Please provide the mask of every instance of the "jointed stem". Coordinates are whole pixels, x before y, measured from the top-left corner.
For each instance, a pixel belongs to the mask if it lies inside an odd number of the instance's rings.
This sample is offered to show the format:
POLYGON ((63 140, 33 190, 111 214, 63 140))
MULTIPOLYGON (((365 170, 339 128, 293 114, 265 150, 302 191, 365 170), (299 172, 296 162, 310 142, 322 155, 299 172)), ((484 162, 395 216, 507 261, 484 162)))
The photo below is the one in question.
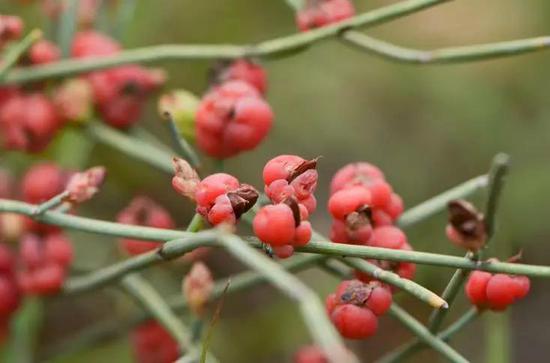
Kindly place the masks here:
POLYGON ((429 64, 435 64, 462 63, 502 57, 506 57, 538 51, 550 49, 550 37, 547 36, 510 41, 465 46, 441 48, 429 51, 425 51, 407 48, 399 46, 368 36, 357 31, 349 31, 342 33, 341 38, 347 43, 359 49, 378 56, 397 62, 418 64, 422 65, 429 64))
POLYGON ((367 12, 341 22, 306 32, 294 34, 271 40, 265 41, 255 45, 162 45, 123 51, 115 55, 111 56, 75 60, 73 59, 65 60, 48 65, 30 67, 26 69, 15 70, 6 75, 5 82, 18 84, 50 78, 72 75, 132 63, 146 63, 173 59, 182 60, 199 59, 239 58, 245 56, 267 58, 280 56, 294 51, 298 51, 318 41, 336 36, 346 30, 366 26, 371 26, 392 20, 450 0, 406 0, 367 12))
POLYGON ((24 53, 37 41, 42 37, 42 32, 36 29, 32 31, 24 38, 6 53, 2 55, 2 58, 0 64, 0 83, 7 76, 7 72, 13 67, 24 53))
POLYGON ((468 361, 441 339, 435 336, 423 325, 395 303, 390 307, 389 313, 401 322, 423 342, 431 347, 443 355, 451 362, 467 363, 468 361))
POLYGON ((411 280, 405 279, 394 273, 393 272, 382 269, 375 265, 362 259, 354 258, 341 258, 341 261, 351 267, 359 270, 379 280, 396 287, 409 293, 422 301, 439 310, 445 310, 448 306, 447 302, 436 294, 426 288, 411 280))

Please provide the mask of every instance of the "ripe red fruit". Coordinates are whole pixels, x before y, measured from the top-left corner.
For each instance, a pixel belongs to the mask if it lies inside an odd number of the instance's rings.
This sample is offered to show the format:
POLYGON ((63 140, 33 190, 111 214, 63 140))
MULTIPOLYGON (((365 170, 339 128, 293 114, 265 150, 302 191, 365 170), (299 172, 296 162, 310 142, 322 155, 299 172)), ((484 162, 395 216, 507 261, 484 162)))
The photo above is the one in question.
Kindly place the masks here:
POLYGON ((32 152, 38 152, 43 150, 49 143, 61 125, 62 122, 52 102, 42 94, 38 93, 32 93, 30 94, 18 94, 8 99, 2 106, 0 110, 0 130, 2 130, 1 140, 5 149, 21 150, 32 152))
POLYGON ((353 187, 341 190, 333 194, 330 198, 328 204, 329 211, 334 218, 340 220, 344 220, 350 213, 358 211, 363 208, 370 206, 372 201, 370 192, 365 187, 353 187))
POLYGON ((378 326, 377 317, 370 309, 364 308, 351 304, 343 304, 335 307, 330 316, 332 321, 342 336, 349 339, 365 339, 375 334, 378 326))
MULTIPOLYGON (((132 200, 128 206, 118 213, 117 220, 120 223, 152 227, 156 228, 169 229, 174 227, 174 223, 168 211, 152 200, 143 196, 138 196, 132 200)), ((127 253, 131 255, 135 255, 147 252, 155 249, 159 247, 158 243, 150 241, 143 241, 134 239, 124 238, 119 241, 120 247, 127 253)))
POLYGON ((35 65, 51 63, 56 61, 60 59, 61 55, 60 49, 53 43, 47 40, 41 40, 32 45, 28 52, 28 58, 31 64, 35 64, 35 65))
POLYGON ((13 272, 14 262, 14 257, 13 255, 7 246, 3 244, 0 244, 0 274, 9 274, 13 272))
POLYGON ((95 57, 111 55, 118 53, 121 49, 120 45, 116 41, 101 33, 91 30, 89 31, 78 32, 74 37, 71 50, 71 55, 76 58, 95 57))
POLYGON ((45 237, 43 244, 44 254, 44 258, 48 261, 53 262, 58 265, 65 268, 69 266, 73 259, 73 248, 70 240, 64 233, 59 232, 57 233, 52 233, 45 237))
POLYGON ((8 317, 18 308, 20 300, 20 295, 17 286, 14 282, 9 275, 4 274, 0 274, 0 321, 4 320, 8 317))
POLYGON ((367 301, 366 306, 375 314, 379 316, 384 314, 390 307, 392 303, 392 294, 390 289, 386 286, 381 284, 374 287, 367 301))
POLYGON ((389 201, 383 208, 383 209, 392 220, 392 221, 396 221, 401 214, 402 214, 404 210, 404 206, 402 198, 397 194, 393 193, 392 193, 389 201))
POLYGON ((516 295, 516 286, 514 281, 512 277, 508 275, 502 274, 494 274, 489 280, 486 287, 486 292, 487 300, 491 309, 498 310, 504 310, 506 307, 514 302, 516 295))
POLYGON ((297 26, 299 30, 304 31, 334 23, 347 19, 355 15, 355 10, 351 0, 308 0, 305 7, 297 12, 296 17, 297 26))
POLYGON ((374 228, 371 239, 368 244, 373 247, 377 247, 395 249, 400 249, 408 243, 407 238, 405 234, 402 230, 397 227, 393 226, 384 226, 380 227, 374 228))
POLYGON ((289 206, 281 203, 281 204, 263 206, 256 215, 253 221, 253 226, 254 232, 259 239, 264 242, 276 247, 287 245, 292 243, 295 237, 295 231, 296 227, 293 212, 289 206))
POLYGON ((0 15, 0 49, 6 42, 18 39, 22 36, 24 26, 22 21, 20 17, 14 16, 4 15, 0 15))
POLYGON ((487 272, 479 271, 473 271, 470 275, 465 287, 466 294, 471 303, 481 309, 488 308, 497 311, 504 310, 518 299, 525 297, 529 290, 530 284, 529 279, 525 276, 514 276, 503 274, 497 274, 493 275, 487 272))
POLYGON ((518 299, 524 298, 528 293, 530 289, 530 281, 528 277, 526 276, 514 276, 512 277, 514 281, 516 286, 515 291, 515 297, 518 299))
POLYGON ((213 225, 217 225, 224 222, 234 224, 239 217, 253 207, 258 197, 258 193, 252 186, 245 184, 240 184, 236 178, 230 175, 223 173, 218 173, 208 176, 197 184, 195 191, 195 200, 197 203, 196 211, 204 217, 213 225))
POLYGON ((236 155, 241 152, 253 149, 265 138, 271 127, 273 119, 273 114, 269 105, 261 98, 255 88, 242 81, 229 81, 215 88, 203 97, 196 114, 196 129, 198 146, 209 155, 221 159, 236 155))
POLYGON ((372 181, 379 180, 384 180, 384 174, 378 167, 366 162, 358 162, 356 163, 351 163, 339 169, 332 179, 330 189, 332 194, 340 190, 354 186, 368 186, 372 181))
POLYGON ((335 219, 331 225, 330 236, 331 241, 338 243, 351 244, 361 244, 359 245, 367 244, 371 240, 372 236, 372 226, 369 221, 364 221, 367 223, 353 223, 349 225, 345 222, 340 220, 335 219))
POLYGON ((67 179, 67 175, 55 164, 47 162, 45 163, 35 164, 24 174, 21 186, 22 195, 24 200, 29 203, 38 204, 48 200, 60 193, 64 190, 67 179))
POLYGON ((328 363, 326 357, 321 348, 311 345, 313 346, 306 346, 301 348, 294 356, 294 363, 328 363))
POLYGON ((142 363, 171 363, 178 359, 179 355, 179 351, 177 342, 174 339, 164 328, 154 321, 150 321, 139 326, 132 331, 131 339, 137 362, 142 363))
POLYGON ((285 259, 290 257, 293 255, 294 251, 294 247, 291 245, 285 245, 283 246, 273 247, 273 252, 277 257, 281 259, 285 259))
POLYGON ((235 80, 243 81, 249 84, 258 90, 261 94, 265 94, 267 87, 267 76, 265 71, 261 65, 249 59, 238 59, 231 63, 222 65, 222 68, 216 76, 215 83, 222 83, 235 80))

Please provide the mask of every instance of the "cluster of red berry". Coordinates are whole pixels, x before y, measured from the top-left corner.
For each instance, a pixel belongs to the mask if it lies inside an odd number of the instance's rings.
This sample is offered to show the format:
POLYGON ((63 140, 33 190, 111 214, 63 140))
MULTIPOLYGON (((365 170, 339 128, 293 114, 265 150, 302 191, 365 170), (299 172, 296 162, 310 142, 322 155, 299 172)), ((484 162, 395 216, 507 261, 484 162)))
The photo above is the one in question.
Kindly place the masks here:
POLYGON ((203 97, 196 112, 195 127, 197 143, 198 147, 207 154, 219 159, 224 159, 235 155, 241 152, 254 149, 267 135, 272 126, 273 118, 273 113, 269 105, 262 97, 265 92, 267 83, 265 72, 260 65, 248 59, 242 59, 226 64, 215 71, 214 85, 203 97))
MULTIPOLYGON (((366 245, 374 247, 397 249, 412 250, 405 234, 393 224, 403 212, 403 203, 398 194, 394 193, 390 184, 386 181, 383 172, 377 167, 366 162, 350 163, 340 169, 334 176, 331 183, 331 196, 328 203, 328 208, 333 218, 330 237, 333 242, 340 243, 366 245)), ((413 278, 415 271, 415 265, 407 262, 392 262, 369 260, 385 269, 390 269, 405 278, 413 278)), ((370 277, 358 272, 358 277, 365 281, 370 281, 370 277)))
POLYGON ((261 241, 271 246, 276 255, 280 258, 290 257, 294 253, 294 248, 307 244, 311 238, 312 232, 311 224, 308 220, 309 216, 316 208, 316 200, 313 194, 317 185, 318 175, 316 169, 317 160, 306 160, 296 155, 280 155, 267 162, 263 170, 264 189, 267 196, 274 204, 265 206, 260 209, 253 220, 253 228, 255 233, 261 241))
POLYGON ((133 330, 131 335, 131 339, 135 357, 137 362, 142 363, 164 363, 173 362, 177 360, 179 356, 179 350, 177 342, 165 329, 155 321, 149 321, 140 325, 133 330))
POLYGON ((392 294, 390 289, 385 285, 377 281, 372 281, 367 283, 357 280, 347 280, 340 283, 337 288, 335 293, 328 295, 326 299, 326 308, 330 318, 342 336, 351 339, 365 339, 375 334, 378 326, 378 321, 377 317, 384 314, 390 307, 392 303, 392 294))
POLYGON ((306 0, 303 8, 296 13, 296 22, 297 26, 300 31, 306 31, 312 29, 339 22, 355 15, 355 9, 352 2, 349 0, 306 0))
POLYGON ((473 271, 470 275, 465 287, 466 294, 471 303, 480 309, 490 309, 496 311, 501 311, 506 309, 509 305, 513 304, 516 300, 521 299, 526 296, 530 288, 530 281, 528 277, 524 276, 514 276, 503 274, 493 274, 482 271, 473 271))
MULTIPOLYGON (((51 87, 46 88, 44 84, 34 84, 30 87, 6 86, 0 87, 0 141, 5 149, 20 150, 28 152, 39 152, 45 149, 54 137, 59 129, 69 122, 80 122, 92 117, 94 104, 96 110, 104 121, 115 127, 127 128, 133 125, 139 118, 143 104, 149 94, 163 84, 165 79, 164 72, 157 70, 151 70, 135 65, 127 65, 105 70, 95 71, 81 77, 67 80, 48 91, 51 87)), ((113 55, 121 51, 121 46, 114 40, 103 34, 90 30, 84 30, 75 34, 71 48, 71 57, 80 59, 113 55)), ((31 46, 27 53, 19 62, 23 65, 39 65, 57 61, 60 57, 60 51, 56 45, 46 40, 40 40, 31 46)), ((22 22, 17 17, 0 16, 0 45, 18 38, 22 32, 22 22)))

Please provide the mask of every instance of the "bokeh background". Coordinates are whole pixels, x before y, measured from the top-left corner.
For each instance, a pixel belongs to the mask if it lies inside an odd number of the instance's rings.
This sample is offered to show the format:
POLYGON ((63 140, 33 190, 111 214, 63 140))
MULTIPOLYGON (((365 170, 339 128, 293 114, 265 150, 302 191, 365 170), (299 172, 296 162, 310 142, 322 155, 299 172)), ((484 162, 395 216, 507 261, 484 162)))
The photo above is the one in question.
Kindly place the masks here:
MULTIPOLYGON (((512 166, 498 215, 498 229, 490 254, 503 259, 523 249, 525 263, 550 264, 550 190, 550 108, 549 104, 550 52, 466 64, 420 66, 396 64, 357 51, 330 39, 293 56, 264 63, 270 78, 267 98, 276 113, 276 123, 267 141, 254 151, 226 162, 225 169, 259 188, 263 163, 279 153, 295 153, 306 157, 323 156, 320 163, 319 206, 326 204, 329 179, 338 168, 351 161, 366 160, 379 166, 410 207, 463 181, 485 172, 496 152, 508 152, 512 158, 512 166)), ((170 0, 136 1, 135 15, 121 34, 125 46, 131 48, 164 43, 251 43, 296 32, 292 12, 283 0, 258 1, 252 0, 215 1, 170 0)), ((423 49, 514 39, 550 34, 550 2, 542 0, 461 0, 442 5, 388 24, 369 29, 367 33, 399 44, 423 49)), ((212 348, 222 362, 235 363, 247 362, 262 363, 289 362, 294 351, 311 340, 295 305, 267 284, 246 292, 227 296, 220 323, 216 326, 212 348)), ((19 154, 0 154, 2 162, 20 173, 30 164, 41 159, 56 159, 68 167, 84 159, 89 164, 105 164, 109 169, 109 179, 101 195, 80 210, 83 215, 110 219, 137 193, 150 195, 170 209, 182 227, 192 215, 192 205, 172 191, 168 176, 102 145, 94 145, 81 135, 66 131, 46 153, 32 159, 19 154), (86 154, 83 144, 90 144, 90 154, 86 154)), ((488 313, 455 337, 452 344, 472 362, 548 362, 549 281, 533 280, 531 295, 504 314, 488 313)), ((114 289, 105 289, 73 298, 52 298, 43 303, 44 324, 38 340, 38 355, 43 357, 66 339, 87 330, 93 325, 135 312, 137 308, 114 289)), ((75 270, 89 270, 119 259, 114 240, 72 232, 77 250, 75 270)), ((57 355, 51 362, 132 362, 127 333, 115 338, 68 355, 57 355)), ((378 335, 366 341, 348 343, 367 363, 410 338, 410 334, 390 317, 383 317, 378 335)), ((440 214, 406 231, 412 245, 418 250, 462 255, 444 237, 445 214, 440 214)), ((168 88, 185 88, 200 95, 207 87, 207 70, 212 63, 204 61, 158 63, 169 72, 168 88)), ((178 264, 152 268, 147 274, 167 297, 177 296, 181 279, 188 266, 178 264)), ((37 5, 21 6, 16 1, 0 0, 0 12, 21 15, 29 28, 46 24, 37 5)), ((441 291, 450 277, 452 269, 419 266, 417 280, 435 291, 441 291)), ((242 266, 221 251, 212 253, 206 260, 218 279, 242 270, 242 266)), ((315 268, 299 275, 323 296, 334 288, 338 280, 315 268)), ((141 125, 168 142, 152 101, 141 125)), ((430 309, 402 293, 398 300, 420 319, 426 319, 430 309)), ((314 226, 325 233, 328 229, 329 215, 320 207, 313 217, 314 226)), ((363 11, 393 2, 385 0, 355 0, 357 10, 363 11)), ((468 308, 462 293, 450 315, 450 322, 468 308)), ((439 361, 439 355, 426 350, 410 362, 439 361)), ((108 16, 101 21, 104 31, 109 20, 108 16)), ((483 203, 482 193, 473 201, 483 203)))

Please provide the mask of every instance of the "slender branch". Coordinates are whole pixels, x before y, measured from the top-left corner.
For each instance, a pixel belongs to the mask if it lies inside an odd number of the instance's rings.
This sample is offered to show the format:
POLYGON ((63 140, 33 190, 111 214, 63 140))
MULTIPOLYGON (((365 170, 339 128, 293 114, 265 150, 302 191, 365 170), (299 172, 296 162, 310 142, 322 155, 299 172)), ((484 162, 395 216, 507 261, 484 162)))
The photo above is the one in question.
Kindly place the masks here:
MULTIPOLYGON (((377 360, 376 363, 392 363, 405 361, 410 356, 427 347, 420 340, 414 339, 409 342, 404 344, 377 360)), ((480 315, 480 311, 475 308, 471 308, 446 329, 439 333, 437 337, 444 341, 449 341, 452 336, 453 336, 462 329, 469 323, 480 315)))
POLYGON ((8 76, 7 72, 14 66, 22 55, 37 41, 42 38, 42 33, 39 29, 35 29, 3 55, 0 64, 0 83, 8 76))
POLYGON ((413 207, 404 212, 397 222, 400 227, 406 228, 419 222, 447 208, 447 203, 452 200, 456 199, 460 199, 470 195, 486 187, 488 183, 488 179, 487 175, 481 175, 452 188, 413 207))
POLYGON ((310 331, 317 345, 322 347, 330 362, 336 363, 353 362, 358 362, 356 358, 347 353, 340 336, 326 315, 324 307, 314 292, 298 279, 294 275, 290 274, 279 265, 264 255, 253 249, 245 242, 237 236, 223 233, 220 237, 220 242, 228 252, 252 269, 265 276, 267 280, 291 298, 298 302, 306 324, 310 331))
POLYGON ((161 295, 144 279, 139 275, 134 273, 126 275, 121 281, 120 286, 132 297, 162 325, 178 343, 180 347, 183 351, 189 351, 191 348, 191 336, 190 332, 181 322, 166 303, 161 295))
POLYGON ((366 12, 341 22, 306 32, 298 33, 259 43, 255 45, 162 45, 123 51, 115 55, 111 56, 82 59, 65 60, 49 65, 35 66, 10 72, 5 79, 5 83, 22 83, 64 76, 69 76, 94 70, 118 66, 131 63, 147 63, 165 60, 200 60, 226 58, 231 59, 246 56, 266 58, 284 55, 294 51, 298 51, 317 42, 337 35, 349 29, 365 26, 372 26, 393 20, 450 0, 407 0, 366 12))
POLYGON ((160 170, 172 174, 173 172, 172 159, 173 155, 150 144, 114 129, 99 122, 92 122, 87 126, 86 131, 95 139, 139 160, 140 160, 160 170))
POLYGON ((199 168, 201 163, 199 158, 197 154, 191 145, 186 141, 184 137, 181 137, 175 121, 170 113, 166 112, 166 120, 173 143, 177 150, 179 155, 183 157, 195 168, 199 168))
POLYGON ((402 323, 423 342, 447 358, 451 362, 465 363, 469 362, 441 339, 434 335, 423 325, 395 303, 393 303, 389 311, 390 314, 402 323))
MULTIPOLYGON (((177 342, 182 352, 187 352, 189 356, 200 357, 200 349, 192 344, 190 331, 184 325, 167 304, 163 298, 147 281, 137 274, 133 273, 124 277, 121 282, 121 287, 131 296, 163 326, 177 342)), ((208 362, 214 363, 218 361, 211 353, 208 354, 208 362)))
POLYGON ((33 213, 34 216, 42 215, 45 211, 50 210, 58 206, 68 197, 69 193, 68 191, 63 191, 50 199, 44 202, 39 205, 37 205, 33 213))
POLYGON ((428 289, 411 280, 402 278, 393 272, 382 269, 375 265, 364 260, 356 258, 341 258, 340 260, 350 267, 357 269, 372 276, 377 279, 407 292, 422 301, 439 310, 448 308, 448 305, 446 301, 428 289))
POLYGON ((294 11, 298 11, 302 9, 304 6, 305 0, 285 0, 289 7, 291 7, 294 11))
POLYGON ((80 0, 70 0, 65 3, 64 11, 63 9, 58 25, 57 32, 57 41, 64 59, 70 56, 71 45, 73 38, 73 36, 77 26, 77 19, 80 3, 79 5, 80 0))
POLYGON ((357 31, 342 32, 341 39, 347 43, 359 49, 392 61, 424 65, 429 64, 438 64, 461 63, 512 56, 550 49, 550 36, 537 37, 518 40, 463 46, 441 48, 429 51, 425 51, 398 46, 388 42, 373 38, 357 31))
MULTIPOLYGON (((502 191, 509 164, 509 157, 505 154, 497 154, 494 158, 491 165, 488 178, 489 182, 487 195, 488 195, 485 211, 485 221, 487 232, 487 244, 493 235, 496 212, 500 195, 502 191)), ((461 269, 456 270, 444 291, 442 297, 450 304, 452 304, 468 275, 468 271, 461 269)), ((448 311, 435 310, 430 317, 429 326, 429 330, 433 333, 437 332, 441 326, 448 311)), ((480 257, 481 253, 471 254, 469 253, 464 257, 476 260, 480 257)))
MULTIPOLYGON (((421 264, 459 268, 470 270, 481 270, 491 272, 525 275, 535 277, 550 277, 550 266, 544 266, 530 265, 492 261, 475 261, 462 257, 416 251, 396 250, 376 247, 342 244, 338 244, 328 241, 324 241, 313 239, 305 246, 296 248, 296 251, 342 257, 357 257, 382 260, 411 262, 421 264)), ((33 217, 39 222, 87 232, 118 237, 124 237, 154 241, 166 241, 183 238, 188 238, 186 243, 190 243, 207 231, 194 234, 182 231, 128 225, 63 214, 58 212, 48 211, 42 215, 33 217)), ((17 201, 0 199, 0 212, 11 212, 31 216, 36 206, 17 201)), ((250 237, 246 240, 256 247, 260 248, 261 244, 255 237, 250 237)))
MULTIPOLYGON (((77 352, 85 348, 119 335, 136 325, 152 317, 149 312, 141 312, 123 320, 108 320, 97 323, 81 332, 70 337, 51 347, 40 356, 43 360, 62 354, 67 354, 77 352)), ((253 271, 246 271, 231 277, 231 284, 228 289, 228 293, 236 293, 252 287, 258 286, 266 281, 265 276, 253 271)), ((284 261, 279 266, 291 272, 297 272, 314 266, 317 262, 322 261, 325 257, 321 255, 297 255, 292 258, 284 261)), ((176 311, 181 312, 187 311, 189 303, 179 294, 168 300, 169 306, 176 311)), ((212 302, 221 296, 226 284, 226 280, 215 283, 212 294, 209 297, 209 301, 212 302)))
POLYGON ((174 239, 189 237, 193 233, 175 230, 129 225, 112 222, 103 221, 95 219, 75 216, 56 211, 46 211, 40 215, 34 215, 36 205, 29 204, 13 200, 8 200, 0 199, 0 212, 13 212, 19 214, 26 215, 42 223, 59 226, 64 228, 76 230, 115 237, 123 237, 132 238, 149 241, 166 241, 174 239))

